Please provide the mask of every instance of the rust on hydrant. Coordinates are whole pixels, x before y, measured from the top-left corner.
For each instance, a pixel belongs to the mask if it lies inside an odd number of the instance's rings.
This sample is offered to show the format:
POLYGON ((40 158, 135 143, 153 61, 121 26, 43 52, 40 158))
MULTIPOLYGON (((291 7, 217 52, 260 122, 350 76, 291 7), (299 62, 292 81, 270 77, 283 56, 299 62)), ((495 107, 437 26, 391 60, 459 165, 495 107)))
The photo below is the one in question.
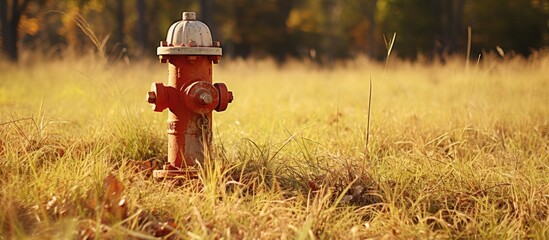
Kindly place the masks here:
POLYGON ((233 100, 233 96, 224 83, 212 83, 212 63, 217 64, 221 58, 222 52, 219 42, 212 41, 210 30, 204 23, 196 20, 196 14, 192 12, 183 12, 182 20, 175 23, 169 28, 166 41, 162 41, 157 49, 157 53, 161 62, 168 64, 168 84, 158 83, 153 83, 150 90, 147 94, 147 101, 154 111, 161 112, 168 108, 167 132, 168 136, 168 161, 161 170, 153 171, 153 177, 158 178, 184 177, 191 178, 196 176, 196 164, 203 164, 209 157, 212 138, 212 110, 220 112, 226 110, 228 105, 233 100))

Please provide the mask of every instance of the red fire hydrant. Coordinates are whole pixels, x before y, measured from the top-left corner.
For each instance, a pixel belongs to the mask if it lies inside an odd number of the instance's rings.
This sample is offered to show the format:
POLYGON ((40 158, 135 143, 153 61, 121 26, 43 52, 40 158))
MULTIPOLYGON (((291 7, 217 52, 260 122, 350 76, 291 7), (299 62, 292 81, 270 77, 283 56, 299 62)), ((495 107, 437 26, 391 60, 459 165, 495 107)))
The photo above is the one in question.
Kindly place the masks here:
POLYGON ((211 33, 207 25, 197 20, 195 12, 183 12, 181 21, 176 22, 169 28, 166 41, 162 41, 157 49, 157 53, 162 63, 168 63, 168 86, 161 83, 153 83, 147 97, 147 101, 151 104, 154 111, 161 112, 169 108, 167 129, 168 135, 168 161, 161 170, 154 171, 153 176, 157 178, 166 178, 180 176, 193 177, 196 173, 195 165, 204 163, 205 159, 209 159, 210 149, 212 138, 212 111, 224 111, 233 100, 233 96, 224 83, 212 83, 212 63, 217 64, 221 58, 222 52, 219 42, 212 41, 211 33))

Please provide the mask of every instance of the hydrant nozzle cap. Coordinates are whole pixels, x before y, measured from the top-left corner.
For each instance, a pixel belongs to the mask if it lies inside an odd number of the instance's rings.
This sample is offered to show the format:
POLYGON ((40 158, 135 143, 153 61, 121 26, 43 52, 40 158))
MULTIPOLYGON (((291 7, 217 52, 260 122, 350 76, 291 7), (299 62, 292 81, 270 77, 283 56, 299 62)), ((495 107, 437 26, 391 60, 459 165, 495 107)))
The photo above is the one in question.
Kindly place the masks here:
POLYGON ((182 15, 182 20, 185 21, 192 21, 196 20, 196 13, 194 12, 183 12, 182 15))

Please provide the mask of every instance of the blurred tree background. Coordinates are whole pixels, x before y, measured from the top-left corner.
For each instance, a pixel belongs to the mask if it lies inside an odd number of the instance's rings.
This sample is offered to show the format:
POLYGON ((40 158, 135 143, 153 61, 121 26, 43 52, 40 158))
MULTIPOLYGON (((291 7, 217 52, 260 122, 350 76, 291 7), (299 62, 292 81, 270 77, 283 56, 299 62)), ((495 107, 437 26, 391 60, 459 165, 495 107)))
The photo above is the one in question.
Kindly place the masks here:
POLYGON ((281 63, 288 58, 306 59, 325 64, 336 60, 364 56, 382 60, 386 54, 384 35, 390 39, 397 32, 394 54, 402 58, 415 59, 419 57, 443 59, 454 54, 465 54, 467 47, 467 27, 472 28, 472 56, 483 51, 492 51, 497 48, 517 54, 526 55, 549 45, 549 0, 298 0, 189 0, 185 1, 121 0, 0 0, 0 21, 2 49, 1 58, 17 61, 21 52, 40 53, 49 58, 62 57, 68 54, 82 54, 92 51, 102 51, 111 61, 156 57, 156 48, 160 40, 164 39, 170 25, 181 18, 181 11, 196 11, 199 19, 209 25, 215 40, 221 40, 225 57, 256 58, 272 57, 281 63))

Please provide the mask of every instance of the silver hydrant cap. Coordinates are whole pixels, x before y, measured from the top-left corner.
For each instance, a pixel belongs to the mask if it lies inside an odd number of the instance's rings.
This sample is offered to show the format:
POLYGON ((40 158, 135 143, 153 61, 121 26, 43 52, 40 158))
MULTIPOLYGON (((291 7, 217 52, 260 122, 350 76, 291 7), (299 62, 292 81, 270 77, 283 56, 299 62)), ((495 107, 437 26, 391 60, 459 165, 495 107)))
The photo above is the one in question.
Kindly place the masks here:
POLYGON ((161 43, 157 50, 157 55, 188 55, 197 56, 201 55, 214 56, 222 56, 222 50, 217 42, 213 42, 210 30, 206 24, 196 19, 196 12, 182 12, 182 20, 173 23, 168 30, 165 42, 161 43))

